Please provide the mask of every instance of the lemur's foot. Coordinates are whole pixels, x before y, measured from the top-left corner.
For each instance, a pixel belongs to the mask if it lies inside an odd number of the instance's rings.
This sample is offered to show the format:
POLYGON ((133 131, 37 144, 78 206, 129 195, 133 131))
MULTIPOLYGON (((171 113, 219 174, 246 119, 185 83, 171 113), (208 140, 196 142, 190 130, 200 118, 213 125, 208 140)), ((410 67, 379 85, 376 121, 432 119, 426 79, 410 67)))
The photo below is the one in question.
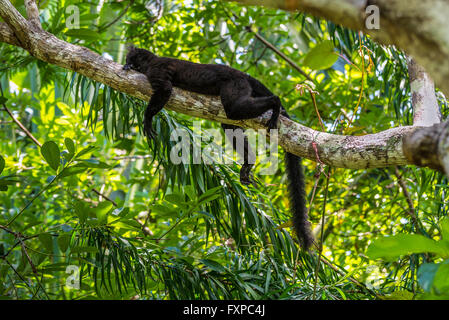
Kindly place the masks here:
POLYGON ((157 134, 152 127, 151 123, 144 125, 144 132, 148 139, 153 140, 155 140, 157 136, 157 134))
POLYGON ((156 140, 157 134, 153 129, 151 129, 147 132, 146 133, 147 137, 152 140, 156 140))
POLYGON ((253 181, 247 176, 243 177, 245 176, 240 176, 240 180, 241 184, 245 185, 249 185, 253 184, 253 181))
POLYGON ((276 129, 279 116, 280 113, 283 108, 280 100, 278 96, 273 96, 272 98, 275 105, 275 106, 273 109, 273 113, 271 119, 267 122, 266 126, 267 124, 268 129, 276 129))
POLYGON ((277 117, 275 118, 272 117, 267 123, 266 126, 267 124, 268 129, 276 129, 277 127, 277 122, 278 118, 277 117))

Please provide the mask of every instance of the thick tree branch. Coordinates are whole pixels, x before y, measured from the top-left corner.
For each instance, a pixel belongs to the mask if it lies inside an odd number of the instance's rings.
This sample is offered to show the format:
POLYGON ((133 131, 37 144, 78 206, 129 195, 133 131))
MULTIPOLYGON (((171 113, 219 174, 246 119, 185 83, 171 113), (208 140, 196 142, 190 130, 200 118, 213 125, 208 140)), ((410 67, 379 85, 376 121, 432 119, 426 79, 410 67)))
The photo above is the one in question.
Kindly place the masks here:
POLYGON ((429 0, 425 1, 419 0, 232 0, 242 3, 260 5, 288 10, 299 10, 334 22, 349 28, 362 31, 371 36, 373 40, 385 44, 393 44, 402 49, 415 58, 419 64, 423 66, 432 77, 437 85, 448 97, 449 95, 449 47, 449 32, 447 32, 447 17, 449 17, 449 0, 429 0), (380 10, 380 30, 368 30, 364 21, 371 12, 366 13, 366 8, 371 5, 376 5, 380 10))
POLYGON ((427 128, 422 128, 416 131, 404 138, 403 143, 404 154, 411 163, 420 166, 426 166, 444 172, 449 176, 449 121, 444 122, 446 123, 437 124, 427 128))
POLYGON ((407 57, 410 86, 412 95, 412 102, 414 113, 414 120, 413 122, 415 126, 430 126, 441 122, 441 115, 435 93, 435 89, 433 81, 421 66, 417 64, 413 58, 407 57))
POLYGON ((32 26, 38 30, 42 29, 39 16, 39 11, 37 6, 35 0, 25 0, 25 5, 27 13, 28 20, 32 25, 32 26))
MULTIPOLYGON (((281 116, 280 120, 279 143, 289 152, 316 161, 318 156, 323 163, 338 167, 358 169, 402 165, 409 163, 404 156, 402 150, 402 137, 416 129, 412 127, 403 127, 387 130, 379 133, 362 136, 342 136, 325 133, 313 130, 281 116)), ((144 75, 133 71, 123 71, 121 65, 105 58, 83 47, 68 43, 43 30, 36 31, 27 21, 23 22, 21 17, 17 10, 10 6, 3 6, 0 12, 1 16, 13 15, 6 20, 10 25, 11 29, 25 31, 26 35, 16 32, 17 37, 29 40, 27 49, 38 59, 76 72, 109 86, 114 89, 144 100, 148 101, 152 93, 151 86, 144 75)), ((260 118, 243 121, 228 120, 218 97, 196 94, 175 88, 167 105, 167 109, 193 116, 254 129, 265 128, 265 124, 271 115, 269 111, 260 118)), ((2 29, 0 40, 14 45, 18 45, 6 27, 2 29)), ((10 3, 6 0, 0 0, 0 5, 10 3)))
POLYGON ((15 36, 13 32, 9 26, 5 23, 4 22, 0 22, 0 42, 3 42, 17 46, 21 46, 20 42, 19 41, 15 36))
POLYGON ((6 22, 13 32, 18 40, 22 47, 28 49, 31 47, 29 42, 31 37, 32 30, 29 23, 17 10, 8 0, 0 0, 0 17, 6 22))

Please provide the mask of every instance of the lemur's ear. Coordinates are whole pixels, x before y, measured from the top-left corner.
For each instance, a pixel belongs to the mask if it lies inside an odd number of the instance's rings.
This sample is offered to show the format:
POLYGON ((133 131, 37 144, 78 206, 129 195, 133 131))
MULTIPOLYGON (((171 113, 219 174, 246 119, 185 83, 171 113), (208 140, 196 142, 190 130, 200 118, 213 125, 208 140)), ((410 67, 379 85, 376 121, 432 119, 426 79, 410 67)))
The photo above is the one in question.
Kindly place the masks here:
POLYGON ((127 47, 127 51, 130 52, 136 50, 136 47, 132 44, 127 47))

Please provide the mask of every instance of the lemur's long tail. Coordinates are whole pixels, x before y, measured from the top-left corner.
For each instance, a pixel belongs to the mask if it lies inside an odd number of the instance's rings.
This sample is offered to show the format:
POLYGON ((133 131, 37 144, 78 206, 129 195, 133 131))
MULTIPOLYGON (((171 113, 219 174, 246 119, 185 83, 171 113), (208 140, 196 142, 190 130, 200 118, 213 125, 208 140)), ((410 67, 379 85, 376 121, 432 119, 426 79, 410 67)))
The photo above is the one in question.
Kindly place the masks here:
POLYGON ((286 153, 285 157, 288 182, 288 187, 290 200, 290 204, 293 215, 292 219, 294 228, 301 246, 304 250, 308 250, 315 241, 311 231, 311 226, 308 217, 306 202, 306 198, 304 186, 304 178, 303 169, 301 163, 301 158, 291 153, 286 153))
MULTIPOLYGON (((315 242, 311 229, 311 225, 308 219, 308 213, 306 203, 305 186, 303 168, 301 162, 302 160, 299 156, 286 152, 285 156, 287 176, 288 178, 288 188, 290 200, 290 205, 293 216, 292 217, 293 226, 301 246, 304 250, 308 250, 315 242)), ((280 113, 290 119, 289 115, 285 111, 285 109, 280 113)))

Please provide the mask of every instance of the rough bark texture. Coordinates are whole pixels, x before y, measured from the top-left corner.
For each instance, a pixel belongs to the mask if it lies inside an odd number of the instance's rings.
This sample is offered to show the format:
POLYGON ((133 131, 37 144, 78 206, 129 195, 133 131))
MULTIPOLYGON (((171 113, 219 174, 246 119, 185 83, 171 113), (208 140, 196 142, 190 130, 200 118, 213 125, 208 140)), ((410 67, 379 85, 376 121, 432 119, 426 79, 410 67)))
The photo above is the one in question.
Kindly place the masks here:
MULTIPOLYGON (((122 66, 95 53, 86 48, 68 43, 41 29, 35 9, 30 1, 26 1, 30 21, 26 20, 7 0, 0 0, 0 16, 6 21, 7 25, 0 23, 0 41, 24 48, 37 59, 71 70, 130 95, 148 101, 152 93, 151 86, 144 75, 133 71, 123 71, 122 66)), ((362 136, 342 136, 324 133, 310 129, 281 116, 280 123, 279 144, 289 152, 312 160, 338 167, 357 169, 409 164, 402 151, 402 138, 416 129, 415 127, 403 127, 387 130, 379 133, 362 136)), ((265 124, 270 117, 270 111, 258 118, 244 121, 235 121, 227 119, 220 101, 217 97, 201 95, 181 90, 175 88, 166 108, 196 117, 257 129, 265 128, 265 124)), ((327 10, 333 10, 341 15, 341 19, 352 19, 355 11, 351 11, 354 6, 359 13, 362 1, 336 1, 314 0, 310 2, 304 1, 300 3, 328 5, 327 10)))
POLYGON ((414 58, 407 57, 407 62, 410 85, 410 89, 412 94, 413 116, 413 125, 427 127, 441 122, 441 116, 440 109, 435 92, 435 86, 432 80, 424 69, 424 68, 417 64, 414 58))
POLYGON ((441 115, 435 93, 435 89, 433 81, 421 66, 417 64, 413 58, 407 57, 410 86, 412 95, 412 102, 414 113, 414 119, 413 124, 416 126, 430 126, 441 122, 441 115))
POLYGON ((449 48, 449 33, 447 27, 447 20, 449 16, 449 1, 444 0, 319 0, 234 0, 240 3, 262 5, 289 10, 300 10, 331 21, 349 28, 362 31, 371 36, 374 40, 384 44, 393 44, 402 49, 415 58, 418 63, 424 67, 444 93, 449 96, 449 48), (368 30, 365 25, 366 9, 368 5, 377 5, 380 10, 380 30, 368 30))
POLYGON ((417 130, 403 139, 403 147, 404 153, 409 161, 418 166, 426 166, 444 172, 449 176, 449 120, 441 124, 435 124, 434 126, 417 130))

